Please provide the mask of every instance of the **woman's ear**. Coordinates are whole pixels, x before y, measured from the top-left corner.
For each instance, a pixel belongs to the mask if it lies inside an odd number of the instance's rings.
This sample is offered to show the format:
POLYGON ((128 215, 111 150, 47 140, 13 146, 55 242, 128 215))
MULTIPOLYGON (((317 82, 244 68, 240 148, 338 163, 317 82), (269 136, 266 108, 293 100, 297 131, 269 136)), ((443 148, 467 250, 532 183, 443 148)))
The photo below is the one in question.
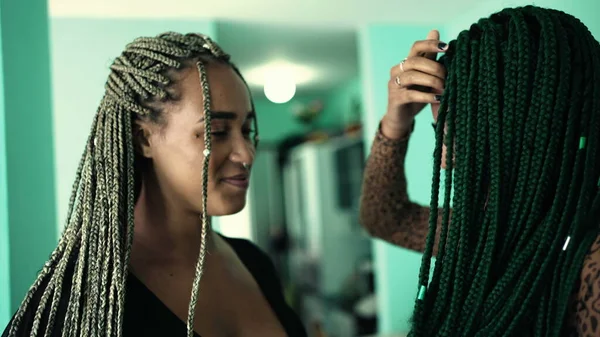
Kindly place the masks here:
POLYGON ((147 121, 136 120, 133 129, 133 139, 135 151, 142 156, 146 158, 152 158, 152 150, 150 138, 151 132, 151 127, 147 121))

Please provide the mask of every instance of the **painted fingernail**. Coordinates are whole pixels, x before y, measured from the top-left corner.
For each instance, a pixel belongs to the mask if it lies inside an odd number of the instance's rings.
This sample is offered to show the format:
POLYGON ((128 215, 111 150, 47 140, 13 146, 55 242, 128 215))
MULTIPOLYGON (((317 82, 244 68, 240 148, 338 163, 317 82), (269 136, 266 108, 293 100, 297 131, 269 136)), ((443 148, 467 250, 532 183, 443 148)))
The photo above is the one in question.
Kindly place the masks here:
POLYGON ((441 41, 438 45, 438 47, 440 50, 444 50, 446 49, 448 45, 446 43, 442 42, 441 41))
POLYGON ((441 101, 442 97, 442 95, 435 95, 435 100, 437 101, 441 101))

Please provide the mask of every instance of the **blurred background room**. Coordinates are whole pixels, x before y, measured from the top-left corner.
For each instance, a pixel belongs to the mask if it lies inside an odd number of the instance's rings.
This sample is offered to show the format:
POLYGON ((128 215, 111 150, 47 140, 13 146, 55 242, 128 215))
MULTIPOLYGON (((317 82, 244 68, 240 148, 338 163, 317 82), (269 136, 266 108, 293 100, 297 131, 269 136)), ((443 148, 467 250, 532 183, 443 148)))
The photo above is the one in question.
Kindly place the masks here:
MULTIPOLYGON (((400 1, 396 0, 297 1, 279 0, 210 1, 202 0, 28 0, 2 0, 0 10, 1 45, 0 92, 0 327, 4 328, 55 245, 64 225, 75 173, 95 110, 101 98, 110 64, 130 40, 167 31, 207 33, 232 56, 251 88, 258 117, 261 141, 253 168, 247 207, 238 214, 214 219, 215 226, 223 235, 250 239, 270 255, 281 278, 287 300, 301 316, 311 336, 320 328, 328 337, 381 336, 405 336, 417 290, 417 275, 422 255, 369 238, 358 222, 358 209, 364 163, 380 119, 386 109, 389 68, 402 60, 415 40, 424 39, 430 29, 439 29, 443 40, 449 41, 476 19, 508 6, 529 4, 533 1, 471 0, 400 1)), ((429 114, 419 114, 407 161, 408 191, 416 203, 430 203, 432 134, 429 114)), ((534 4, 563 10, 580 18, 595 36, 600 36, 600 2, 588 0, 538 0, 534 4)))

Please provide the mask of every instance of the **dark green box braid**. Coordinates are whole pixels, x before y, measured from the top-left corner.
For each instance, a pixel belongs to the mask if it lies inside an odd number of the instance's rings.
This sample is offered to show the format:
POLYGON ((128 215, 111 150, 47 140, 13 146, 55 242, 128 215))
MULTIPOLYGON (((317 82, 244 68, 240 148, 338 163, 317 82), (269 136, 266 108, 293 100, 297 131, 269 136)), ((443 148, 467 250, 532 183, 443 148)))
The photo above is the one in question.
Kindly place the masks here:
POLYGON ((481 20, 459 35, 441 61, 447 68, 448 76, 437 125, 431 205, 430 229, 420 272, 418 293, 410 336, 559 336, 563 332, 569 297, 579 276, 585 256, 600 230, 600 46, 585 26, 574 17, 559 11, 528 6, 508 9, 481 20), (429 283, 430 264, 437 227, 442 143, 448 146, 445 190, 439 249, 432 279, 429 283))
MULTIPOLYGON (((209 219, 206 212, 208 169, 211 147, 210 110, 211 106, 210 93, 205 66, 207 62, 223 62, 228 64, 241 76, 227 54, 206 35, 167 33, 154 37, 145 37, 134 40, 114 62, 106 86, 106 92, 95 115, 83 155, 78 167, 70 200, 66 227, 57 247, 31 287, 13 319, 9 336, 14 336, 21 324, 23 316, 32 304, 32 298, 37 291, 43 291, 36 312, 30 336, 37 336, 41 329, 47 337, 52 333, 61 296, 70 295, 62 332, 62 336, 122 336, 126 284, 133 234, 133 220, 134 208, 141 184, 139 171, 141 158, 134 150, 132 123, 137 118, 161 122, 161 104, 178 99, 167 90, 172 83, 169 73, 196 64, 203 91, 205 120, 203 182, 202 238, 188 314, 188 336, 192 336, 195 309, 206 250, 206 240, 209 219), (70 292, 62 292, 64 277, 68 265, 75 260, 75 270, 70 292), (40 326, 44 316, 48 318, 46 327, 40 326), (44 289, 39 289, 43 283, 48 283, 44 289)), ((255 146, 259 139, 256 133, 255 146)))

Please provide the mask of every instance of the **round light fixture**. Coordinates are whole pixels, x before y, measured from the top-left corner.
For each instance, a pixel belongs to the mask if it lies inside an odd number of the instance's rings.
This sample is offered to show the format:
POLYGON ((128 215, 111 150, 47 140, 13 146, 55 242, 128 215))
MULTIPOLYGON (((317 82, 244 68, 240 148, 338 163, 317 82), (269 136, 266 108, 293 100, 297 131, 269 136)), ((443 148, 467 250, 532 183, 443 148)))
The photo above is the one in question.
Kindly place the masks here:
POLYGON ((266 75, 264 86, 264 94, 271 102, 280 104, 285 103, 291 100, 294 96, 296 92, 296 84, 291 74, 285 74, 288 72, 273 72, 267 76, 266 75))

